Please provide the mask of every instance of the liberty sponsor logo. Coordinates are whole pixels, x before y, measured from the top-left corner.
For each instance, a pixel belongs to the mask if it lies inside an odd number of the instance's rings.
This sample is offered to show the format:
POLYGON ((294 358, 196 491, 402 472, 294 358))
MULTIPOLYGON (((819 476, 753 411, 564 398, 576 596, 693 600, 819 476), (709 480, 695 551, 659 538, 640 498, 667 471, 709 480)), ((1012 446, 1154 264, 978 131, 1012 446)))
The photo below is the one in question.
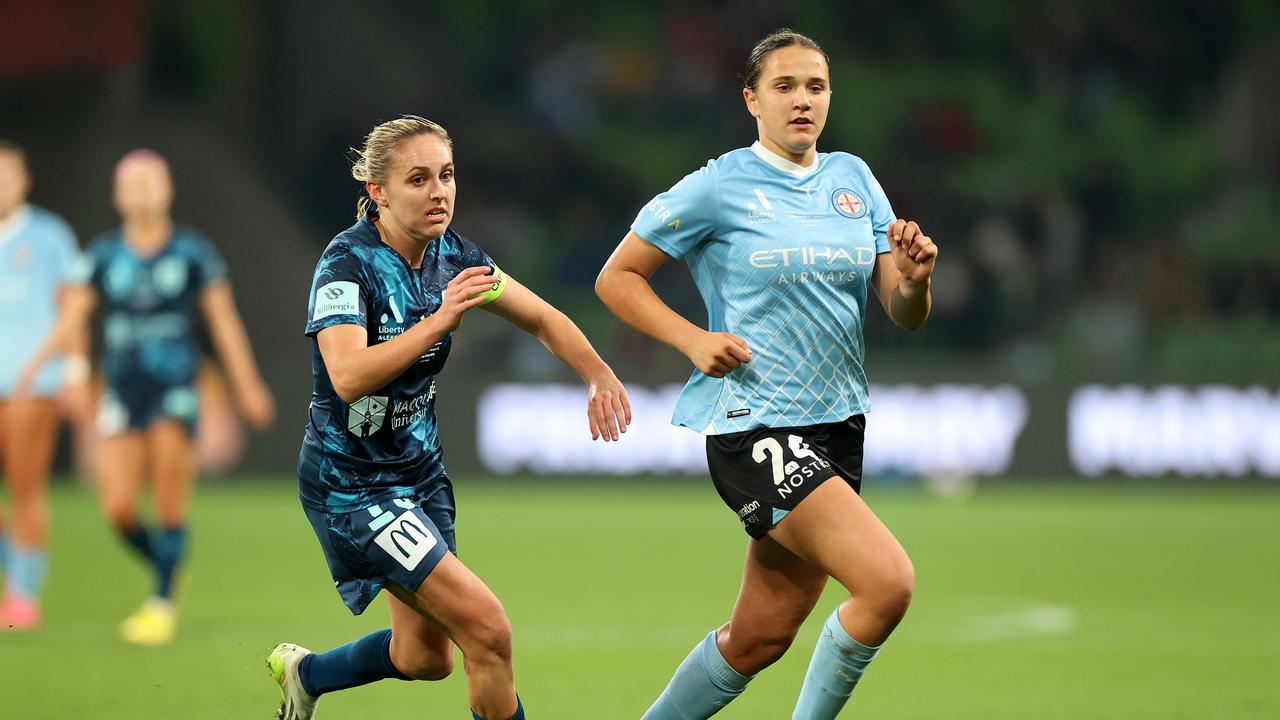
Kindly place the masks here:
POLYGON ((316 320, 335 315, 359 315, 359 287, 355 282, 347 281, 333 281, 317 289, 312 320, 316 320))
POLYGON ((349 405, 348 431, 360 437, 368 437, 382 428, 389 404, 387 396, 366 396, 349 405))
POLYGON ((858 194, 851 189, 841 188, 835 191, 832 196, 832 205, 837 212, 845 217, 852 219, 857 219, 865 216, 868 211, 866 204, 858 194))
POLYGON ((749 201, 746 205, 748 212, 748 222, 754 225, 776 223, 777 221, 773 206, 760 188, 754 188, 753 193, 759 203, 749 201))
POLYGON ((396 518, 374 538, 375 543, 407 570, 414 570, 439 542, 412 510, 407 510, 396 518))
POLYGON ((769 462, 776 491, 780 499, 785 499, 809 480, 818 475, 819 471, 830 469, 831 463, 819 457, 798 435, 791 434, 787 436, 788 447, 785 451, 777 437, 766 437, 756 442, 753 447, 752 458, 758 464, 769 462), (789 450, 792 459, 787 461, 786 450, 789 450))
POLYGON ((396 295, 394 293, 388 297, 388 312, 382 313, 376 341, 383 342, 395 337, 404 332, 404 317, 397 301, 396 295), (395 324, 389 324, 393 319, 395 324))

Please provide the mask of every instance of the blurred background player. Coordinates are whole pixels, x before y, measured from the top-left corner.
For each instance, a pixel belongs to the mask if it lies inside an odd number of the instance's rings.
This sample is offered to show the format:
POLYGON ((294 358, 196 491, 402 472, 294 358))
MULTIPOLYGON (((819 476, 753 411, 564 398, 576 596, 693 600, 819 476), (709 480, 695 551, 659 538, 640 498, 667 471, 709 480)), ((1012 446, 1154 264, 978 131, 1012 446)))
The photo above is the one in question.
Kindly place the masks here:
POLYGON ((315 270, 305 333, 312 338, 314 389, 299 467, 301 501, 325 553, 337 590, 353 614, 361 614, 382 589, 388 589, 391 627, 319 655, 287 642, 275 647, 267 663, 284 696, 279 716, 285 720, 311 718, 319 695, 388 678, 440 680, 452 673, 455 642, 463 653, 472 715, 481 720, 525 718, 514 684, 510 622, 499 599, 456 555, 454 492, 443 462, 435 410, 435 376, 442 370, 464 312, 482 306, 537 338, 588 384, 588 420, 593 439, 618 440, 631 418, 626 389, 569 318, 501 271, 483 249, 448 228, 455 212, 456 190, 452 142, 444 127, 416 116, 405 116, 376 126, 367 136, 351 173, 369 193, 357 206, 357 223, 333 239, 315 270))
POLYGON ((186 553, 188 509, 194 480, 193 433, 199 407, 195 386, 199 352, 195 326, 202 315, 217 353, 230 378, 239 407, 251 425, 263 429, 274 420, 274 401, 259 373, 220 258, 207 238, 192 229, 174 225, 170 213, 174 192, 168 163, 152 150, 134 150, 123 157, 114 169, 114 204, 123 221, 122 227, 104 234, 89 246, 78 284, 71 288, 56 330, 23 374, 32 378, 47 357, 85 329, 93 310, 101 302, 105 308, 103 373, 107 382, 97 420, 102 439, 99 460, 102 508, 127 544, 149 564, 155 576, 155 592, 120 627, 127 642, 145 645, 167 644, 176 634, 175 577, 186 553), (138 517, 144 479, 149 471, 157 526, 148 526, 138 517))
POLYGON ((0 519, 0 568, 5 569, 5 593, 0 609, 0 631, 31 629, 40 622, 40 596, 47 573, 46 549, 49 531, 48 479, 57 437, 58 404, 56 398, 65 385, 84 393, 88 370, 82 335, 72 340, 70 358, 49 363, 23 388, 18 387, 20 371, 55 325, 58 303, 71 276, 78 250, 73 231, 58 215, 27 203, 31 180, 22 148, 8 141, 0 140, 0 342, 4 349, 0 354, 0 453, 3 457, 3 473, 14 510, 10 528, 0 519))
POLYGON ((795 719, 835 718, 867 666, 907 610, 915 580, 912 564, 898 541, 859 497, 866 412, 870 409, 862 333, 868 289, 873 290, 895 324, 912 330, 927 318, 936 248, 914 222, 897 221, 882 189, 863 160, 843 152, 818 154, 816 144, 827 118, 831 87, 828 57, 811 38, 782 29, 759 41, 748 58, 743 99, 757 123, 759 141, 714 160, 647 204, 601 272, 596 286, 601 299, 625 322, 683 352, 696 367, 677 403, 673 422, 706 434, 708 462, 715 488, 751 536, 741 589, 730 620, 693 649, 644 719, 671 720, 710 717, 743 691, 753 675, 781 658, 822 593, 828 577, 835 577, 851 594, 825 622, 795 709, 795 719), (670 309, 651 289, 648 278, 670 258, 686 258, 708 310, 710 330, 702 330, 670 309))

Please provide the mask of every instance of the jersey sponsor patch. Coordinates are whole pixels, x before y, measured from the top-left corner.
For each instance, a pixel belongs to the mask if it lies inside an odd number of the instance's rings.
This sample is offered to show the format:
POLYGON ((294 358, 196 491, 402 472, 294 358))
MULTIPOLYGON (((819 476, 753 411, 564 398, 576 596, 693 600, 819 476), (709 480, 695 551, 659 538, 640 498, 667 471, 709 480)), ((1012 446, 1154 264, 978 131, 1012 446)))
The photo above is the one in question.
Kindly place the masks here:
POLYGON ((387 412, 389 401, 388 396, 366 396, 349 405, 348 431, 360 437, 367 437, 381 428, 387 412))
POLYGON ((439 542, 412 510, 408 510, 394 520, 374 538, 375 543, 408 570, 413 570, 439 542))
POLYGON ((346 281, 335 281, 327 284, 318 289, 316 293, 314 310, 312 320, 316 320, 335 315, 359 315, 359 287, 356 282, 346 281))

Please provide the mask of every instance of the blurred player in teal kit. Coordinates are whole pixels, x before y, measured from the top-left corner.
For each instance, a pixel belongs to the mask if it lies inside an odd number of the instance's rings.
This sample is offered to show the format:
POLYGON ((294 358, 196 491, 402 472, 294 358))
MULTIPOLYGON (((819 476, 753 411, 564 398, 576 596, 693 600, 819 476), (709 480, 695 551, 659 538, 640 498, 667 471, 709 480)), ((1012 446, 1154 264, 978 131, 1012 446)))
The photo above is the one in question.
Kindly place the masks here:
POLYGON ((78 249, 73 232, 60 217, 26 202, 31 183, 24 152, 12 143, 0 140, 0 344, 4 349, 0 356, 0 454, 3 458, 3 473, 13 504, 12 528, 0 527, 0 569, 5 570, 5 594, 0 609, 0 631, 34 629, 40 622, 40 596, 47 571, 46 548, 49 530, 47 482, 56 442, 58 411, 57 397, 66 386, 84 393, 88 370, 82 347, 69 360, 52 362, 22 387, 19 378, 23 366, 36 352, 42 340, 51 332, 57 315, 58 301, 70 281, 78 249))
POLYGON ((260 376, 220 258, 208 240, 194 229, 174 225, 170 213, 174 191, 167 161, 152 150, 134 150, 119 161, 114 172, 114 202, 124 224, 91 242, 54 332, 23 374, 32 378, 46 358, 85 331, 94 309, 101 303, 104 311, 104 356, 102 362, 106 385, 97 420, 102 439, 99 467, 103 510, 128 545, 146 561, 155 575, 155 592, 120 627, 127 642, 159 646, 172 640, 176 632, 175 579, 186 554, 188 509, 194 481, 193 436, 198 407, 195 381, 200 355, 195 323, 203 316, 215 349, 230 378, 241 410, 254 427, 265 427, 274 419, 274 401, 260 376), (149 527, 138 517, 144 479, 150 470, 157 527, 149 527))
POLYGON ((382 588, 388 590, 391 627, 321 654, 284 642, 271 652, 267 665, 284 694, 279 716, 285 720, 312 718, 319 695, 388 678, 438 680, 452 673, 455 642, 463 654, 473 717, 491 720, 526 717, 514 685, 511 627, 500 601, 456 555, 454 494, 442 457, 435 410, 436 380, 450 352, 453 335, 466 312, 481 306, 536 337, 586 382, 588 423, 593 439, 617 440, 631 419, 625 388, 570 319, 499 269, 482 249, 449 227, 455 211, 456 185, 451 138, 440 125, 412 115, 377 125, 368 135, 351 172, 369 194, 359 204, 356 223, 332 239, 315 269, 305 332, 311 338, 314 388, 299 465, 300 499, 320 543, 339 594, 353 614, 361 614, 382 588))
POLYGON ((930 308, 930 280, 938 249, 915 223, 896 219, 881 187, 863 160, 843 152, 818 153, 815 145, 826 120, 832 88, 827 57, 811 39, 784 29, 761 40, 749 55, 742 96, 757 122, 759 141, 714 160, 647 204, 599 276, 596 291, 613 312, 629 324, 683 352, 696 367, 677 403, 673 422, 706 433, 709 466, 716 489, 750 536, 742 585, 729 622, 709 634, 683 662, 644 720, 709 718, 742 692, 754 675, 783 656, 831 576, 851 593, 825 623, 797 702, 794 719, 835 718, 879 648, 905 614, 914 586, 914 569, 904 549, 859 496, 868 384, 863 368, 862 328, 868 291, 873 291, 895 323, 910 330, 924 323, 930 308), (651 289, 647 278, 671 258, 685 258, 708 308, 709 331, 695 326, 666 306, 651 289))

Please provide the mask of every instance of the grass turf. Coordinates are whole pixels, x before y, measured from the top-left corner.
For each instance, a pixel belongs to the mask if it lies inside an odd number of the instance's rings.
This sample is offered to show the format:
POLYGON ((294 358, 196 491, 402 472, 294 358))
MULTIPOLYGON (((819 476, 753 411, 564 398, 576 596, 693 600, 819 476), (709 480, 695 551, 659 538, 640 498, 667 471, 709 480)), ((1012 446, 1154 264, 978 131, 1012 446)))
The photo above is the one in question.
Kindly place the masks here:
MULTIPOLYGON (((1280 717, 1280 698, 1272 685, 1280 671, 1280 489, 1080 486, 1067 481, 1057 486, 1001 486, 960 502, 870 487, 868 500, 912 554, 920 580, 912 609, 842 716, 891 719, 1247 719, 1280 717)), ((133 648, 119 640, 117 626, 149 589, 145 574, 107 529, 87 491, 62 484, 54 491, 54 538, 44 626, 34 634, 0 634, 0 718, 268 718, 279 694, 266 675, 262 657, 280 639, 322 650, 387 624, 381 599, 361 618, 351 618, 333 589, 320 552, 287 478, 245 478, 201 486, 195 505, 191 562, 178 641, 163 649, 133 648)), ((737 587, 746 537, 706 482, 679 484, 644 479, 598 484, 533 479, 493 481, 462 478, 458 483, 461 556, 502 598, 515 626, 517 683, 532 719, 638 718, 694 643, 728 616, 737 587)), ((328 696, 320 704, 321 718, 469 718, 461 671, 441 683, 385 682, 328 696)), ((787 656, 755 680, 747 692, 717 718, 788 718, 821 621, 842 595, 834 583, 787 656)))

